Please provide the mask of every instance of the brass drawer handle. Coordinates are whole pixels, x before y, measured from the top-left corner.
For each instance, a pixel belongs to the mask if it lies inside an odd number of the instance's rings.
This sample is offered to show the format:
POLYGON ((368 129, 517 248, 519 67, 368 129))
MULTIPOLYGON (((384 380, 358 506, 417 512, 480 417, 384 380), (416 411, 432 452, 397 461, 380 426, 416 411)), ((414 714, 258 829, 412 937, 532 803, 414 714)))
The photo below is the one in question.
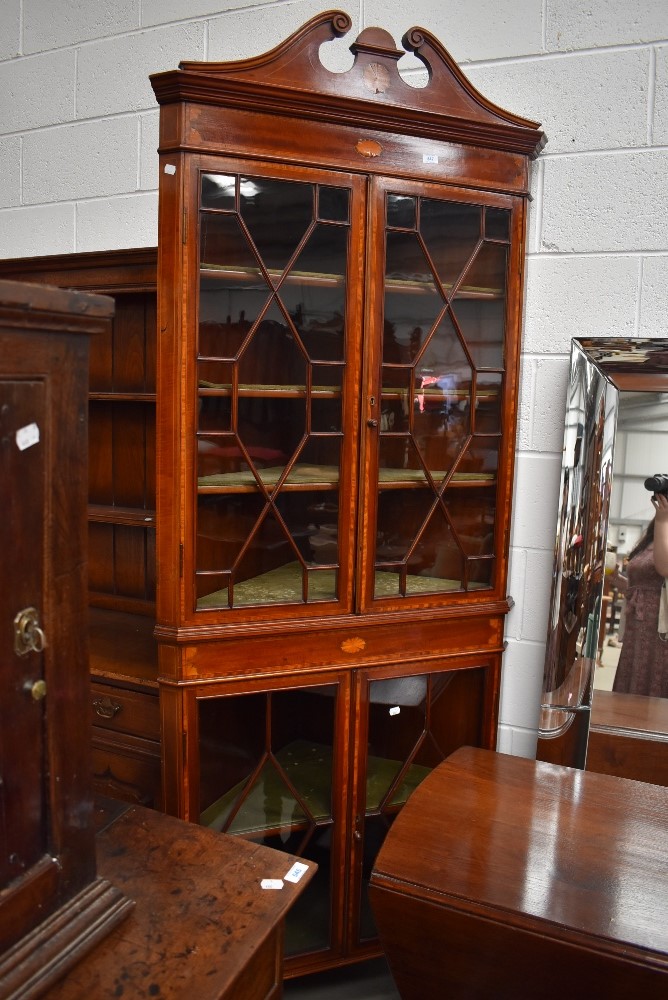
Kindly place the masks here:
POLYGON ((122 709, 122 705, 112 701, 110 697, 104 696, 104 697, 93 700, 93 706, 97 715, 102 718, 109 719, 113 719, 122 709))

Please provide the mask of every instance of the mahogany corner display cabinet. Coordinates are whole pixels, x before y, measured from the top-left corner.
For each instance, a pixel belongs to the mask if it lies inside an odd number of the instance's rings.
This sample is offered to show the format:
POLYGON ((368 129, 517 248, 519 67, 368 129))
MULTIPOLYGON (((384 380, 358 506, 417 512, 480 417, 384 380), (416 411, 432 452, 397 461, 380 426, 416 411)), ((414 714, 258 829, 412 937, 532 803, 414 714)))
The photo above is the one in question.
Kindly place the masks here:
POLYGON ((290 850, 319 864, 318 874, 288 920, 286 946, 294 970, 363 957, 379 949, 365 888, 379 845, 405 800, 431 768, 463 743, 494 747, 506 593, 528 165, 545 138, 536 125, 493 107, 470 86, 439 42, 424 29, 411 29, 403 43, 429 68, 428 86, 414 89, 398 73, 399 51, 387 31, 369 27, 352 43, 353 67, 346 73, 330 73, 319 59, 320 46, 351 30, 349 15, 332 10, 316 17, 270 53, 235 63, 193 63, 150 77, 160 107, 157 444, 157 619, 165 807, 182 817, 290 850))
POLYGON ((506 594, 529 168, 546 139, 538 126, 494 106, 474 89, 439 42, 421 27, 409 30, 399 51, 385 29, 366 28, 351 45, 354 61, 348 72, 332 73, 319 60, 320 47, 351 30, 349 15, 329 10, 264 55, 237 62, 186 64, 150 78, 161 110, 158 272, 154 251, 125 251, 34 263, 32 274, 114 294, 118 310, 112 340, 99 348, 92 385, 91 476, 91 663, 97 694, 94 740, 100 789, 155 804, 173 815, 313 860, 319 870, 286 919, 286 976, 363 959, 381 950, 366 893, 372 864, 388 829, 414 787, 460 745, 495 748, 504 623, 511 602, 506 594), (429 70, 426 87, 405 83, 396 64, 409 51, 429 70))

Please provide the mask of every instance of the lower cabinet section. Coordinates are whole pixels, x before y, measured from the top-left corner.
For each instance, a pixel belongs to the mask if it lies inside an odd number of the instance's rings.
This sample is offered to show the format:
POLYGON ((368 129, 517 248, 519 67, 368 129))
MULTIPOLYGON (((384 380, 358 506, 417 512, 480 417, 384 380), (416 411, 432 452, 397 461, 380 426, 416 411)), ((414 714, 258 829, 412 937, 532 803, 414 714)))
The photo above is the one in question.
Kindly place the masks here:
POLYGON ((235 835, 316 862, 319 872, 287 918, 285 939, 286 971, 290 975, 378 954, 379 944, 367 892, 372 866, 387 833, 409 796, 441 761, 461 745, 489 746, 499 662, 496 654, 485 661, 466 659, 416 662, 390 668, 339 669, 311 674, 300 684, 293 675, 267 678, 218 680, 206 685, 162 688, 166 714, 181 711, 186 741, 181 767, 170 772, 169 761, 179 759, 166 748, 166 800, 170 812, 180 799, 184 817, 223 833, 235 835))

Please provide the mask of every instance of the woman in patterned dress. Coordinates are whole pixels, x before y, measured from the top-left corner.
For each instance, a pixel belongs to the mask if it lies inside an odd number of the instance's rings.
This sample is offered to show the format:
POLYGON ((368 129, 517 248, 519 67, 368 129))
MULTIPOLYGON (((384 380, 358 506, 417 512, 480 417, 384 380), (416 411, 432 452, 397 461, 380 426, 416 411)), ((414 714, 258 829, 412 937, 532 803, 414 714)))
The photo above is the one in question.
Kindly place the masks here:
POLYGON ((663 589, 668 573, 668 497, 662 494, 654 494, 651 499, 656 513, 646 531, 629 556, 626 580, 617 576, 625 590, 626 606, 622 649, 613 685, 613 691, 668 698, 668 620, 659 620, 661 605, 667 596, 663 589))

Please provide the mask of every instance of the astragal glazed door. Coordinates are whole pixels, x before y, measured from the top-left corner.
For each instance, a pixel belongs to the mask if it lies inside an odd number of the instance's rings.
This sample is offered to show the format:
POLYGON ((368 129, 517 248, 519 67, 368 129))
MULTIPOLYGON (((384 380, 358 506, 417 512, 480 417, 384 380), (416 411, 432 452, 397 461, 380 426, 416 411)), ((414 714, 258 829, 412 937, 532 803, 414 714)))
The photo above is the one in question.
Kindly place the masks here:
POLYGON ((431 185, 407 184, 380 178, 373 182, 375 270, 381 291, 371 301, 366 323, 379 329, 378 337, 369 340, 365 434, 366 538, 362 548, 368 559, 363 568, 360 604, 363 610, 381 602, 430 604, 463 599, 498 588, 497 560, 503 516, 498 509, 504 486, 504 403, 507 369, 513 367, 507 347, 509 318, 517 304, 508 302, 513 200, 431 185))
POLYGON ((194 173, 199 207, 195 379, 196 402, 191 427, 196 482, 194 555, 192 561, 192 609, 201 617, 212 612, 235 618, 262 615, 327 614, 349 612, 353 605, 354 507, 358 467, 356 458, 359 368, 361 249, 364 184, 361 178, 322 171, 282 170, 211 160, 194 173))

